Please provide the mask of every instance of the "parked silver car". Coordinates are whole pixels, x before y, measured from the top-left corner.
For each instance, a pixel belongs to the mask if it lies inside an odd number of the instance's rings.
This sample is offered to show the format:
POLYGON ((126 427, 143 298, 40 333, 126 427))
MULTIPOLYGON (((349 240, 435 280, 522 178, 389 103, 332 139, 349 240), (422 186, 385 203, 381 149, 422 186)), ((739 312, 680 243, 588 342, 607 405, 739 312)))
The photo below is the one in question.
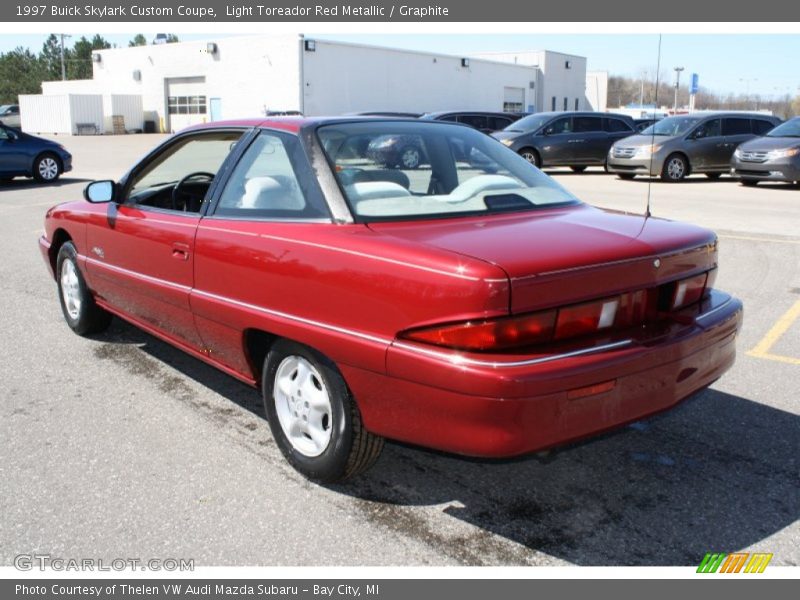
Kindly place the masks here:
POLYGON ((615 143, 610 150, 607 162, 609 171, 615 173, 622 179, 631 179, 638 175, 660 176, 663 181, 678 182, 693 173, 704 173, 710 178, 716 178, 729 171, 731 158, 735 150, 740 144, 765 133, 780 123, 779 119, 770 116, 741 113, 694 113, 696 114, 668 117, 643 130, 640 134, 628 137, 615 143))
POLYGON ((18 129, 21 127, 20 117, 19 105, 0 105, 0 124, 18 129))
POLYGON ((739 146, 734 153, 731 163, 731 175, 740 179, 741 185, 756 185, 759 181, 800 182, 800 117, 795 117, 773 129, 764 136, 754 139, 739 146))

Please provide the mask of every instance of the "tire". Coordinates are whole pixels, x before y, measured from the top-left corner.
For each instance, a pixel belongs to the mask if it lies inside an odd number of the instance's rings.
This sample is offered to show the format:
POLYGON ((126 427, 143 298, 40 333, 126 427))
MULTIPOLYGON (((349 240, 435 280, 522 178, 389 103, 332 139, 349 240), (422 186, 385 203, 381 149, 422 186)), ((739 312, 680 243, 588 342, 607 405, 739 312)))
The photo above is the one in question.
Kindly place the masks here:
POLYGON ((13 181, 13 177, 0 177, 0 184, 8 184, 12 182, 13 181))
POLYGON ((750 179, 740 179, 740 184, 743 186, 750 187, 754 187, 758 184, 758 180, 750 179))
POLYGON ((531 164, 538 168, 541 168, 541 160, 540 156, 536 150, 529 148, 524 148, 519 151, 519 155, 525 159, 531 164))
POLYGON ((636 177, 635 176, 634 174, 621 173, 617 173, 617 177, 622 180, 632 180, 636 177))
POLYGON ((685 157, 679 154, 672 154, 665 160, 661 175, 661 180, 668 182, 680 182, 689 174, 689 165, 685 157))
POLYGON ((44 153, 36 158, 33 167, 33 176, 38 182, 48 183, 57 180, 61 174, 61 163, 57 156, 51 153, 44 153))
POLYGON ((265 360, 262 375, 262 390, 266 414, 274 439, 287 461, 298 471, 309 479, 322 483, 333 483, 351 478, 370 468, 378 458, 384 444, 384 439, 369 432, 363 426, 359 409, 344 380, 335 365, 323 355, 308 347, 288 340, 279 340, 272 346, 265 360))
POLYGON ((715 173, 711 172, 713 173, 705 173, 706 177, 712 180, 716 180, 720 178, 722 174, 723 173, 715 173))
POLYGON ((60 302, 63 315, 70 328, 79 335, 84 336, 101 332, 108 328, 112 319, 112 315, 97 305, 87 286, 78 266, 77 252, 72 242, 65 242, 59 250, 56 262, 56 277, 60 302))
POLYGON ((420 165, 422 161, 421 156, 421 150, 415 146, 404 146, 399 153, 399 168, 412 170, 413 169, 417 169, 420 165))
POLYGON ((581 173, 585 171, 587 167, 585 166, 570 166, 570 168, 573 172, 577 173, 581 173))

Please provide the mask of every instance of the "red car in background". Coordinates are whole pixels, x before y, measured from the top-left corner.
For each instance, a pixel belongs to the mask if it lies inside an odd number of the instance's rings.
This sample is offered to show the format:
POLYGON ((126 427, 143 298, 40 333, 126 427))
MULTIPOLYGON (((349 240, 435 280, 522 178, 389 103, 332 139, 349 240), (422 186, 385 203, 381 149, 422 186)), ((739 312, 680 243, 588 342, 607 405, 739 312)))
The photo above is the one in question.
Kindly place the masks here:
POLYGON ((77 334, 102 332, 114 314, 262 391, 268 420, 277 444, 291 464, 310 479, 329 482, 353 476, 374 464, 386 438, 473 456, 500 457, 529 453, 601 432, 669 408, 717 379, 733 364, 743 305, 714 287, 718 244, 714 233, 696 226, 596 209, 584 204, 507 147, 466 125, 406 120, 282 118, 221 123, 189 129, 165 141, 118 182, 98 181, 87 186, 84 199, 50 208, 39 247, 58 285, 64 318, 77 334), (390 168, 358 150, 366 140, 388 136, 412 136, 423 145, 429 164, 414 169, 390 168))

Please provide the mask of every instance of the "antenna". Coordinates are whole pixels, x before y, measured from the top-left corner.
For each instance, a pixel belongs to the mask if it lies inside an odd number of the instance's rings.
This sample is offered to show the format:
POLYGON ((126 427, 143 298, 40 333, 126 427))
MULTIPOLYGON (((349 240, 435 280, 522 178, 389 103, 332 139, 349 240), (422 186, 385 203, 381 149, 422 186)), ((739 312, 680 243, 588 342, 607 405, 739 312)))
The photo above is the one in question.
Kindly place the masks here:
MULTIPOLYGON (((652 213, 650 208, 651 204, 652 169, 653 165, 653 154, 652 149, 655 142, 655 122, 652 127, 651 140, 651 147, 648 184, 647 193, 647 199, 645 217, 646 219, 650 217, 652 213)), ((656 73, 653 118, 655 118, 655 113, 658 108, 658 98, 660 70, 662 34, 659 34, 658 43, 657 66, 656 73)))

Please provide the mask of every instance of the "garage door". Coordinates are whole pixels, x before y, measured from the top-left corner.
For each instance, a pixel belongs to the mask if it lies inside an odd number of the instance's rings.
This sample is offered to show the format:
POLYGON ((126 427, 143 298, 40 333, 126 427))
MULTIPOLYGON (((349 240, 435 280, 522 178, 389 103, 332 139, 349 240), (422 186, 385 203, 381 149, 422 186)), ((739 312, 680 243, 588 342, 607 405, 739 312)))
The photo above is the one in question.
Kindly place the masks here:
POLYGON ((192 125, 208 122, 205 77, 183 77, 166 79, 168 121, 167 126, 168 130, 175 132, 192 125))
POLYGON ((503 112, 519 112, 524 110, 524 88, 508 87, 504 87, 504 97, 503 112))

